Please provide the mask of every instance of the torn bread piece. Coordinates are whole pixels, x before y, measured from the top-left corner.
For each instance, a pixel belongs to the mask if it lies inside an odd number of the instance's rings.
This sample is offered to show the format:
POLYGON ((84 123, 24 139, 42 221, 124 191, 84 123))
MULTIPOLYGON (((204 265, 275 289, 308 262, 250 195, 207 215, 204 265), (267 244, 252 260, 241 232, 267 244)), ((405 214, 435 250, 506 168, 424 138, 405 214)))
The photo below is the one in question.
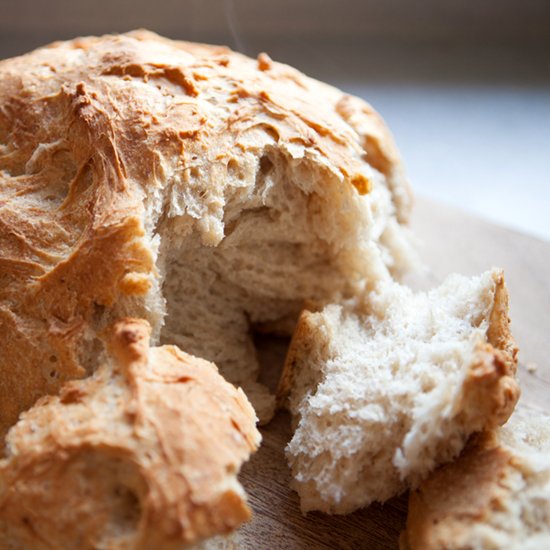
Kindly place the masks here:
POLYGON ((328 305, 320 313, 303 312, 287 357, 280 393, 287 398, 295 430, 286 452, 293 476, 293 486, 300 494, 302 511, 318 510, 330 513, 347 513, 376 501, 382 502, 417 484, 438 465, 458 456, 471 433, 500 425, 509 417, 520 394, 515 378, 517 348, 509 330, 508 299, 502 272, 495 269, 473 279, 454 275, 438 288, 426 293, 416 293, 394 282, 383 284, 363 297, 340 305, 328 305))
POLYGON ((489 549, 536 550, 550 547, 550 415, 538 410, 520 406, 500 430, 479 434, 473 437, 459 458, 454 462, 438 469, 410 495, 407 529, 401 538, 401 547, 410 550, 432 550, 444 548, 450 550, 485 550, 489 549))
MULTIPOLYGON (((259 445, 260 435, 255 426, 256 416, 243 392, 223 380, 213 364, 186 354, 174 346, 149 347, 150 328, 145 321, 128 319, 117 323, 110 331, 109 350, 112 358, 86 380, 67 382, 58 396, 46 396, 22 416, 7 438, 7 455, 0 463, 0 544, 1 548, 34 549, 177 549, 190 546, 206 538, 230 532, 251 517, 244 492, 236 477, 241 465, 259 445)), ((223 547, 223 538, 215 543, 223 547)))
POLYGON ((224 47, 173 41, 143 30, 126 34, 79 38, 50 45, 0 63, 0 443, 9 429, 40 396, 57 394, 65 382, 90 376, 104 359, 101 331, 121 317, 146 318, 152 326, 152 343, 173 344, 190 353, 216 363, 227 380, 244 388, 262 420, 268 420, 274 411, 274 397, 257 383, 258 363, 251 333, 254 326, 293 327, 307 298, 325 303, 356 293, 366 279, 373 281, 407 270, 413 254, 405 223, 410 210, 411 194, 393 140, 383 121, 368 104, 262 55, 254 60, 224 47))

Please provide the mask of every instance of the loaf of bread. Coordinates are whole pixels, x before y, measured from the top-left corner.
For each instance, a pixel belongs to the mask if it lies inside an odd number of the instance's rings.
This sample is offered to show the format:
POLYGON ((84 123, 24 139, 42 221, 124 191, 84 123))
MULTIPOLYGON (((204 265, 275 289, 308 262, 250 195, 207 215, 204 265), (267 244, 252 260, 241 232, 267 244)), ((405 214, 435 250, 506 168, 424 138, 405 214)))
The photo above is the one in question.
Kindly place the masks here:
POLYGON ((347 513, 376 501, 382 502, 417 484, 438 465, 457 457, 471 433, 501 425, 512 412, 519 394, 515 377, 517 349, 509 331, 508 300, 502 272, 494 270, 472 279, 453 275, 440 287, 427 293, 415 293, 395 282, 381 283, 372 291, 340 305, 329 305, 319 312, 303 312, 289 351, 281 388, 294 418, 294 434, 287 448, 287 455, 303 511, 318 510, 330 513, 347 513))
POLYGON ((182 350, 215 362, 228 380, 243 387, 264 420, 273 413, 274 400, 256 381, 258 366, 250 330, 257 325, 272 330, 291 330, 305 299, 325 302, 352 295, 368 281, 381 280, 406 269, 413 255, 404 223, 410 208, 409 189, 392 139, 380 118, 369 105, 261 55, 255 61, 222 47, 170 41, 143 30, 124 35, 84 38, 57 43, 0 64, 0 442, 19 416, 41 396, 58 393, 65 382, 90 376, 106 358, 101 331, 123 316, 147 319, 152 328, 152 342, 178 345, 182 350))
POLYGON ((229 532, 251 516, 243 491, 236 478, 241 465, 258 446, 260 437, 255 425, 256 417, 243 392, 224 381, 213 364, 186 354, 172 346, 149 348, 149 326, 145 321, 128 319, 118 322, 109 332, 109 360, 97 368, 90 378, 66 383, 58 396, 46 396, 39 400, 8 433, 5 459, 0 460, 0 548, 34 550, 57 548, 66 550, 111 549, 180 549, 211 536, 229 532))
POLYGON ((538 550, 550 548, 550 415, 520 406, 501 430, 480 434, 473 438, 458 460, 437 470, 410 495, 407 529, 401 540, 402 548, 412 550, 458 549, 481 550, 491 549, 538 550))

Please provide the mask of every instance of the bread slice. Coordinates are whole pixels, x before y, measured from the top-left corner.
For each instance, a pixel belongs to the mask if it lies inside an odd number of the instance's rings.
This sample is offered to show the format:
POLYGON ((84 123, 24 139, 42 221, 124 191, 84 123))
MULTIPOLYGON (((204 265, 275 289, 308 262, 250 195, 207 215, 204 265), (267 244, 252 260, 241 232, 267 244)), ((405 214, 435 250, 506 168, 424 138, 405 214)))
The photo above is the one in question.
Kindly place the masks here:
MULTIPOLYGON (((58 396, 46 396, 25 414, 7 436, 7 457, 0 461, 0 547, 19 550, 62 549, 177 549, 189 546, 211 536, 230 532, 251 516, 243 490, 236 477, 241 465, 259 445, 260 435, 255 426, 256 416, 243 392, 224 381, 213 364, 186 354, 172 346, 149 348, 149 327, 145 321, 128 319, 117 323, 109 332, 111 359, 86 380, 67 382, 58 396)), ((209 548, 224 548, 225 541, 218 538, 209 548)))
POLYGON ((407 529, 401 540, 401 546, 410 550, 453 549, 483 550, 488 549, 537 549, 550 548, 550 414, 520 406, 501 430, 480 434, 472 439, 462 454, 456 461, 437 470, 410 495, 407 529))
POLYGON ((427 293, 416 293, 394 282, 379 285, 377 289, 343 305, 328 305, 320 313, 303 312, 289 351, 281 386, 281 394, 289 394, 289 407, 294 417, 295 431, 286 451, 303 512, 318 510, 330 513, 347 513, 376 501, 382 502, 417 484, 438 465, 457 456, 471 433, 500 425, 511 414, 519 394, 515 377, 517 349, 509 331, 508 300, 502 272, 494 270, 470 279, 454 275, 438 288, 427 293))
POLYGON ((258 365, 251 332, 257 323, 265 327, 293 326, 307 298, 323 303, 355 294, 365 283, 401 273, 411 263, 412 249, 405 225, 410 207, 410 191, 392 139, 382 120, 369 105, 261 55, 253 60, 222 47, 172 41, 143 30, 123 35, 82 38, 50 45, 24 56, 0 62, 0 438, 40 396, 57 393, 66 381, 91 375, 105 358, 101 331, 124 316, 147 319, 151 325, 153 343, 175 344, 185 351, 216 362, 225 378, 245 388, 263 420, 273 412, 273 398, 257 383, 258 365))

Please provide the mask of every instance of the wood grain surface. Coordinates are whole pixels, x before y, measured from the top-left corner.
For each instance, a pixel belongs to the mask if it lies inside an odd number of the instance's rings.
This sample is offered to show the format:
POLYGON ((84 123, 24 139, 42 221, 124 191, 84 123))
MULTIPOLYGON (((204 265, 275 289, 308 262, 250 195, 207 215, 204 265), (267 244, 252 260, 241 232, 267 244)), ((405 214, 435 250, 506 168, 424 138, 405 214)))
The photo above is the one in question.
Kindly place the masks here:
MULTIPOLYGON (((522 401, 550 411, 550 344, 550 244, 489 223, 447 206, 418 198, 412 223, 413 230, 419 238, 422 257, 429 267, 428 271, 413 281, 416 286, 434 286, 453 270, 473 276, 495 265, 504 268, 511 297, 512 329, 520 347, 520 379, 522 387, 522 401)), ((236 540, 238 548, 259 550, 306 549, 381 549, 398 547, 398 539, 406 518, 407 494, 380 505, 376 505, 346 516, 330 516, 313 512, 304 517, 300 512, 297 495, 289 488, 290 475, 284 457, 284 448, 291 436, 289 415, 280 412, 269 425, 262 429, 263 442, 261 449, 243 469, 241 479, 247 491, 254 514, 253 520, 241 529, 236 540)), ((264 382, 274 386, 283 360, 287 342, 283 339, 275 340, 259 339, 264 358, 264 382)))

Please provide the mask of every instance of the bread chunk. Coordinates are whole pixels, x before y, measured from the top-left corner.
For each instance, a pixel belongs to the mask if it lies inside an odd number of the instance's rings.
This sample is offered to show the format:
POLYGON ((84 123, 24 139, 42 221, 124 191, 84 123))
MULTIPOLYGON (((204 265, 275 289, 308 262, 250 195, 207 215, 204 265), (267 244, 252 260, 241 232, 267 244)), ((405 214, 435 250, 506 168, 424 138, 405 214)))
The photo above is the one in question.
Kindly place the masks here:
POLYGON ((374 281, 405 271, 414 256, 404 224, 410 209, 410 192, 393 140, 378 114, 367 104, 261 55, 256 61, 225 48, 167 40, 144 30, 123 35, 81 38, 52 44, 23 56, 0 62, 0 442, 19 416, 41 396, 57 394, 67 381, 90 376, 106 358, 100 332, 117 320, 127 316, 149 320, 153 343, 175 344, 187 352, 215 362, 226 379, 244 388, 264 421, 273 413, 274 399, 257 381, 258 364, 250 330, 254 325, 293 326, 306 299, 323 303, 354 294, 367 280, 374 281))
POLYGON ((402 548, 427 550, 445 548, 450 550, 467 549, 476 550, 497 549, 524 550, 550 548, 550 415, 521 405, 500 430, 480 434, 474 437, 457 460, 437 470, 410 495, 407 529, 401 539, 402 548))
POLYGON ((288 354, 281 390, 293 415, 295 430, 286 452, 303 511, 318 510, 330 513, 347 513, 376 501, 382 502, 417 484, 439 465, 458 456, 471 433, 495 427, 507 421, 520 394, 515 379, 517 349, 509 331, 508 300, 502 272, 493 270, 471 279, 455 275, 433 291, 416 293, 394 282, 380 284, 375 290, 343 304, 326 306, 321 312, 303 312, 288 354))
POLYGON ((190 546, 210 536, 227 533, 251 517, 243 491, 236 477, 241 465, 258 446, 261 437, 255 426, 256 416, 243 392, 224 381, 213 364, 184 353, 174 346, 149 347, 149 326, 145 321, 127 319, 117 323, 109 332, 109 349, 112 358, 85 380, 66 382, 58 396, 46 396, 39 400, 10 431, 7 438, 7 457, 0 461, 0 547, 22 550, 62 549, 177 549, 190 546))

